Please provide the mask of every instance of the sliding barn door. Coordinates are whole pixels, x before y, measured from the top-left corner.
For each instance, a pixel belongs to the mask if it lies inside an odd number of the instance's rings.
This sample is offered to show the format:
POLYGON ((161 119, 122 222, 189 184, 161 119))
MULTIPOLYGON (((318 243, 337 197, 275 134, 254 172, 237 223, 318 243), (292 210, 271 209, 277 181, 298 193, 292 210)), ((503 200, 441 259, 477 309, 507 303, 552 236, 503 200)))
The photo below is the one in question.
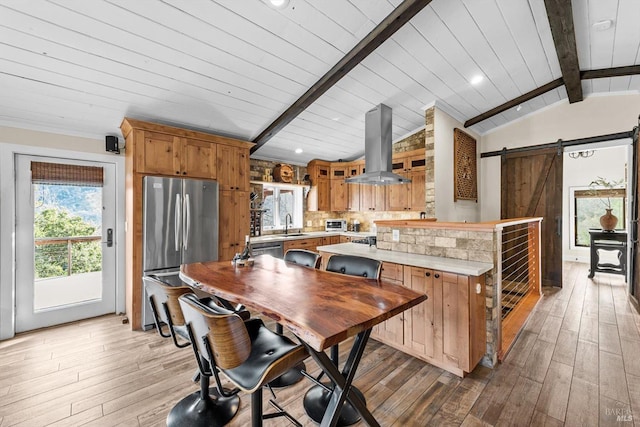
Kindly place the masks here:
POLYGON ((542 286, 562 286, 562 153, 555 149, 545 149, 543 150, 532 150, 506 154, 502 156, 502 164, 501 177, 502 182, 501 205, 501 219, 508 219, 526 217, 543 217, 541 228, 541 248, 542 286))
POLYGON ((631 269, 631 292, 636 301, 640 301, 640 263, 639 244, 638 240, 639 236, 638 224, 640 192, 640 186, 638 181, 640 176, 640 145, 638 141, 638 128, 636 128, 633 137, 633 174, 632 183, 633 199, 631 217, 631 257, 630 261, 631 269))

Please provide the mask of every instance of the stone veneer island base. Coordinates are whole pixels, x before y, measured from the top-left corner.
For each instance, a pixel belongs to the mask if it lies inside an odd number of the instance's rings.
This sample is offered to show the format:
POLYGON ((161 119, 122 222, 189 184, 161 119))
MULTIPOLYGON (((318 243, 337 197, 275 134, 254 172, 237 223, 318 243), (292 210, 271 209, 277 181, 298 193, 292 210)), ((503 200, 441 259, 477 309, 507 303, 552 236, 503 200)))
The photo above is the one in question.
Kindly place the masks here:
POLYGON ((378 326, 372 333, 372 337, 460 376, 471 371, 479 363, 491 367, 506 354, 520 327, 510 328, 516 331, 505 345, 502 336, 501 281, 503 264, 502 257, 503 248, 502 237, 504 230, 519 226, 529 238, 529 282, 533 293, 540 295, 539 236, 540 218, 528 218, 477 223, 438 222, 431 218, 418 220, 377 221, 377 248, 370 248, 364 245, 346 244, 322 246, 317 249, 323 254, 323 261, 334 253, 368 256, 383 261, 382 278, 396 281, 414 289, 427 293, 429 299, 417 307, 378 326))

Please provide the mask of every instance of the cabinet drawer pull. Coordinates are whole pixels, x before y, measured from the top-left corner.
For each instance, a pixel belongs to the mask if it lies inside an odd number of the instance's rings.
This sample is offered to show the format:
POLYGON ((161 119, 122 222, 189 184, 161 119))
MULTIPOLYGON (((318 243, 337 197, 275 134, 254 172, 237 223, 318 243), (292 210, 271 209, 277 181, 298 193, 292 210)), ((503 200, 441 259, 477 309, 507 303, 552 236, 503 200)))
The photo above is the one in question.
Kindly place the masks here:
POLYGON ((431 273, 430 272, 426 272, 425 275, 426 277, 430 277, 431 275, 431 273))
POLYGON ((440 276, 441 275, 436 273, 434 276, 435 278, 439 278, 440 276))

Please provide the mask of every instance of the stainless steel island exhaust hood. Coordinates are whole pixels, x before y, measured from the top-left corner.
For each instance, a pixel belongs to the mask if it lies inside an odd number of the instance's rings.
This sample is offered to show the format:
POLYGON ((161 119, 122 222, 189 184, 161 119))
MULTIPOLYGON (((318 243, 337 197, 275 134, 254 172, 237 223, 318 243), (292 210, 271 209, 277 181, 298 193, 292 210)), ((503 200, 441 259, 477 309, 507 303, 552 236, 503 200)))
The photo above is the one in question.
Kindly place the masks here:
POLYGON ((365 120, 365 173, 357 176, 344 179, 348 183, 355 183, 377 185, 386 185, 410 183, 411 180, 401 176, 392 172, 392 112, 391 108, 383 104, 379 105, 366 113, 365 120))

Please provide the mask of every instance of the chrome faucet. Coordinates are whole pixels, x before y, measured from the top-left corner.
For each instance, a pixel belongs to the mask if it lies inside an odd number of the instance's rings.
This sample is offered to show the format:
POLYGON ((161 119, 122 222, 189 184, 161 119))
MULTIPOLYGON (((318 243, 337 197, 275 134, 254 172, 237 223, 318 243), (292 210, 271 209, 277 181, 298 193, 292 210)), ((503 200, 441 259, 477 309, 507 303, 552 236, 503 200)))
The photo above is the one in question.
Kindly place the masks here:
POLYGON ((288 234, 288 225, 291 224, 292 220, 291 214, 287 213, 285 217, 285 234, 288 234))

